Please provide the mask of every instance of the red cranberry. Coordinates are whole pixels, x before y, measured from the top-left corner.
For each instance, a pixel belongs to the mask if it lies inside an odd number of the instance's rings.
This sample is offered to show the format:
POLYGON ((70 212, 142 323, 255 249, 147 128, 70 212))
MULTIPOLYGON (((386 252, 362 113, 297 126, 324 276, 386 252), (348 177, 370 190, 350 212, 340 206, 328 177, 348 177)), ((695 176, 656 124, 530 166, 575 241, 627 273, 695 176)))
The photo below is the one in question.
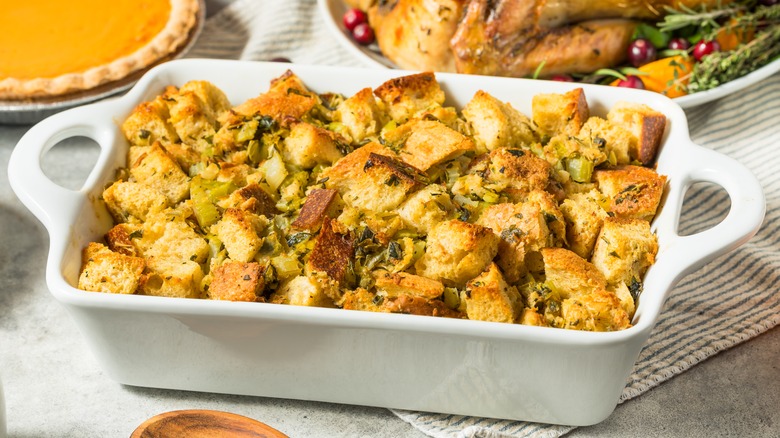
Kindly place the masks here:
POLYGON ((618 81, 617 86, 622 87, 640 89, 645 89, 645 86, 642 80, 637 76, 633 75, 629 75, 623 80, 618 81))
POLYGON ((628 50, 628 60, 635 68, 653 61, 657 59, 657 53, 656 49, 650 41, 643 38, 639 38, 630 43, 628 50))
POLYGON ((367 16, 365 12, 359 9, 355 8, 347 11, 343 16, 343 22, 346 28, 352 33, 357 25, 367 22, 367 16))
POLYGON ((691 44, 687 39, 681 38, 674 38, 669 41, 667 47, 671 50, 686 50, 690 48, 691 44))
POLYGON ((717 41, 707 41, 701 40, 694 46, 692 54, 696 61, 700 61, 706 56, 712 53, 719 51, 720 47, 717 41))
POLYGON ((551 81, 568 82, 574 82, 574 80, 572 76, 565 74, 558 74, 550 77, 551 81))
POLYGON ((370 26, 366 23, 361 23, 354 28, 352 32, 354 39, 360 44, 364 45, 368 45, 374 42, 375 38, 374 32, 370 26))

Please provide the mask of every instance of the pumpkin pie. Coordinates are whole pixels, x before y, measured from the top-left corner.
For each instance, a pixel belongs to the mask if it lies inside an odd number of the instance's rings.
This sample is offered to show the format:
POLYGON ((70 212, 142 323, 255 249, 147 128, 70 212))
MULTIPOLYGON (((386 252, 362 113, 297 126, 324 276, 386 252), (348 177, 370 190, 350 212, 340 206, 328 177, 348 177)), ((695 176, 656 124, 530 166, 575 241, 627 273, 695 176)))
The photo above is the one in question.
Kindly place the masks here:
POLYGON ((16 100, 56 96, 90 89, 123 78, 165 59, 185 45, 197 23, 200 5, 198 0, 27 0, 4 3, 0 18, 0 100, 16 100))

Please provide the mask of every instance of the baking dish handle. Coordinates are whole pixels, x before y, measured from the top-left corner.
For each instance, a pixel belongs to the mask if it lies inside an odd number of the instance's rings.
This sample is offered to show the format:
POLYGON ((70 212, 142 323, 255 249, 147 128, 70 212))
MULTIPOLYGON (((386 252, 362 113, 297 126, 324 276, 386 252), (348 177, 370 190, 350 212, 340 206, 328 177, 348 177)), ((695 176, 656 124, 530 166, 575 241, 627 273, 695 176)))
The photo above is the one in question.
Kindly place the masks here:
POLYGON ((51 234, 70 224, 74 220, 86 198, 85 194, 102 178, 97 169, 113 171, 113 167, 108 169, 105 162, 111 155, 110 149, 116 147, 117 129, 113 122, 105 116, 96 116, 96 114, 110 114, 110 111, 87 110, 83 107, 68 110, 50 117, 35 125, 26 132, 16 145, 9 160, 8 175, 10 184, 17 197, 41 222, 51 234), (99 145, 101 150, 97 161, 81 188, 77 190, 70 190, 55 183, 46 176, 42 168, 42 159, 51 148, 63 140, 78 136, 83 136, 92 139, 99 145))
POLYGON ((678 279, 720 256, 733 250, 745 243, 757 233, 763 221, 766 208, 765 198, 760 182, 743 164, 725 155, 691 143, 690 154, 683 154, 674 165, 683 169, 680 173, 685 176, 670 186, 664 208, 675 208, 674 214, 665 216, 669 219, 655 225, 659 236, 673 236, 666 242, 664 251, 669 253, 659 258, 657 269, 679 272, 678 279), (728 214, 720 223, 709 229, 692 235, 681 236, 677 233, 685 194, 692 184, 698 182, 709 182, 721 187, 729 194, 731 205, 728 214))

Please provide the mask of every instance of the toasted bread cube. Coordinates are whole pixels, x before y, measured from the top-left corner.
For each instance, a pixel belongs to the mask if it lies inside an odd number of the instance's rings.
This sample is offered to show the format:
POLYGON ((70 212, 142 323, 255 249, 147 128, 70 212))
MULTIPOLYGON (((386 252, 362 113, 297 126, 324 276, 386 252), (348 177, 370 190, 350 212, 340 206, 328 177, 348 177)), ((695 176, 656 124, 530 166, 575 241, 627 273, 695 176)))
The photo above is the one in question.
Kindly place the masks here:
POLYGON ((256 262, 244 263, 229 260, 226 261, 211 271, 212 279, 209 285, 208 292, 208 297, 215 300, 244 301, 250 302, 265 301, 262 295, 265 284, 264 276, 265 268, 256 262))
POLYGON ((286 162, 300 167, 304 169, 310 169, 319 164, 330 165, 344 156, 339 149, 339 144, 345 144, 346 140, 334 132, 303 122, 292 124, 289 135, 284 140, 283 156, 286 162))
POLYGON ((462 114, 474 131, 474 138, 478 152, 491 151, 500 148, 517 148, 526 147, 538 141, 533 125, 530 119, 507 103, 502 102, 486 92, 479 90, 463 109, 462 114))
MULTIPOLYGON (((201 153, 196 145, 177 143, 173 143, 171 144, 163 145, 164 148, 168 153, 179 165, 183 169, 189 169, 194 165, 200 162, 202 157, 201 153)), ((205 139, 200 142, 203 143, 205 139)))
POLYGON ((422 171, 427 171, 430 167, 457 157, 467 152, 474 151, 475 147, 471 139, 439 122, 432 120, 421 120, 415 119, 404 124, 393 130, 393 134, 405 136, 406 140, 399 152, 399 157, 405 162, 422 171))
POLYGON ((445 187, 441 185, 432 184, 422 188, 410 196, 399 206, 397 210, 405 225, 414 229, 421 233, 426 234, 437 224, 447 219, 454 206, 445 187))
POLYGON ((148 154, 152 149, 152 145, 131 145, 128 149, 127 158, 127 167, 132 167, 148 154))
POLYGON ((349 189, 342 195, 344 200, 348 205, 371 211, 388 211, 395 208, 401 204, 409 194, 423 187, 422 181, 426 178, 419 170, 395 158, 375 153, 371 153, 363 165, 362 170, 351 183, 349 189))
POLYGON ((546 282, 552 284, 563 299, 589 294, 597 290, 604 290, 607 286, 607 281, 598 268, 568 249, 562 248, 543 248, 541 252, 543 259, 546 282))
POLYGON ((129 256, 140 256, 142 252, 135 240, 142 237, 143 233, 143 225, 137 224, 119 223, 113 227, 106 233, 105 238, 107 244, 110 250, 122 254, 129 256))
POLYGON ((278 304, 285 304, 301 306, 324 307, 336 307, 332 297, 338 294, 338 285, 331 279, 322 273, 313 273, 312 275, 306 276, 297 276, 287 282, 282 284, 270 297, 270 302, 278 304))
POLYGON ((498 249, 499 238, 488 228, 476 224, 472 224, 458 220, 449 220, 438 224, 428 234, 425 254, 414 264, 418 274, 435 280, 439 280, 448 285, 463 287, 467 281, 479 275, 491 262, 497 253, 498 249))
POLYGON ((525 204, 529 203, 538 207, 538 211, 544 219, 550 232, 550 246, 565 246, 566 242, 566 225, 564 217, 553 194, 542 190, 533 190, 528 195, 526 199, 523 203, 525 204))
POLYGON ((374 93, 386 106, 391 119, 397 122, 404 122, 420 112, 432 107, 440 106, 444 103, 445 95, 433 73, 429 72, 425 72, 391 79, 375 89, 374 93))
POLYGON ((340 226, 338 222, 326 217, 323 221, 321 229, 314 246, 309 256, 307 267, 310 272, 315 271, 323 272, 340 284, 345 279, 350 261, 354 258, 355 246, 354 239, 350 232, 340 233, 340 226))
MULTIPOLYGON (((157 244, 158 251, 153 255, 160 255, 167 252, 162 250, 165 246, 157 241, 170 242, 180 238, 185 239, 194 238, 192 246, 186 246, 187 250, 171 257, 180 257, 188 260, 194 253, 199 257, 208 252, 207 247, 199 243, 197 239, 204 239, 199 235, 182 219, 191 216, 190 200, 181 203, 175 208, 168 208, 158 212, 150 213, 142 224, 138 224, 140 228, 133 227, 130 236, 138 254, 145 257, 149 255, 153 247, 157 244), (168 237, 163 238, 167 232, 168 237)), ((178 246, 173 244, 174 249, 178 246)))
POLYGON ((451 309, 441 300, 429 300, 425 298, 417 296, 403 294, 398 296, 384 298, 381 308, 383 312, 430 316, 457 318, 462 318, 463 316, 461 312, 451 309))
POLYGON ((149 266, 152 272, 143 276, 141 280, 140 289, 143 294, 156 296, 186 298, 201 298, 201 282, 203 278, 203 272, 199 264, 194 261, 190 261, 176 262, 149 257, 148 259, 149 266))
POLYGON ((204 238, 190 227, 187 223, 182 220, 165 222, 165 229, 163 235, 155 240, 151 248, 144 254, 151 257, 165 258, 174 262, 182 260, 194 261, 197 263, 203 263, 207 259, 209 252, 208 244, 204 238))
POLYGON ((384 270, 379 270, 372 273, 375 281, 375 288, 382 294, 387 296, 396 297, 402 295, 409 295, 423 298, 431 300, 440 297, 444 291, 444 285, 439 281, 424 277, 403 272, 392 273, 384 270))
POLYGON ((541 271, 541 259, 537 252, 542 248, 552 246, 554 241, 545 216, 538 204, 530 202, 519 204, 505 203, 492 205, 486 208, 478 219, 477 224, 490 228, 499 239, 497 263, 510 283, 516 283, 530 270, 534 272, 541 271))
POLYGON ((224 92, 208 81, 196 80, 186 82, 179 90, 180 94, 190 92, 196 94, 203 104, 202 109, 210 120, 216 123, 229 112, 231 108, 231 104, 224 92))
POLYGON ((596 189, 589 192, 572 194, 559 205, 566 222, 566 236, 569 248, 585 260, 589 260, 604 219, 609 215, 600 205, 604 202, 603 197, 596 189))
POLYGON ((225 209, 238 209, 270 218, 279 213, 274 200, 261 186, 256 183, 251 183, 237 190, 233 191, 230 195, 219 202, 218 205, 225 209))
POLYGON ((248 262, 252 260, 259 250, 263 243, 263 239, 260 235, 267 225, 269 221, 262 217, 243 210, 229 208, 225 211, 222 217, 211 229, 223 243, 229 257, 234 260, 241 262, 248 262))
POLYGON ((644 104, 625 102, 617 102, 610 110, 607 115, 607 119, 614 124, 620 126, 631 133, 632 137, 631 158, 639 161, 644 165, 651 165, 654 161, 664 135, 666 124, 666 116, 644 104))
POLYGON ((594 248, 591 260, 593 264, 605 277, 610 284, 617 285, 620 281, 629 285, 634 281, 640 282, 649 267, 654 263, 658 248, 657 238, 651 231, 648 221, 640 219, 610 217, 605 219, 594 248))
POLYGON ((626 313, 629 320, 634 316, 636 308, 636 303, 628 287, 625 282, 621 282, 616 285, 611 285, 607 289, 614 293, 620 302, 621 306, 626 313))
POLYGON ((368 137, 377 135, 387 122, 389 118, 382 110, 379 106, 376 99, 373 94, 371 88, 364 88, 357 93, 340 103, 335 112, 334 119, 343 124, 346 130, 346 134, 351 138, 352 143, 357 143, 368 137))
POLYGON ((384 296, 378 295, 363 288, 356 288, 358 289, 346 291, 340 304, 343 309, 348 310, 356 310, 376 312, 382 312, 384 311, 381 305, 384 301, 384 296))
POLYGON ((286 118, 300 119, 309 112, 319 101, 318 97, 306 87, 298 76, 288 70, 281 76, 272 81, 269 91, 247 101, 233 108, 234 112, 239 115, 251 117, 257 115, 269 116, 281 124, 286 118))
POLYGON ((102 197, 110 213, 116 222, 120 223, 135 220, 141 221, 145 220, 150 213, 161 211, 169 206, 168 199, 163 193, 149 189, 146 185, 133 182, 117 181, 104 190, 102 197))
POLYGON ((174 127, 178 136, 182 143, 190 145, 196 145, 205 138, 212 136, 216 133, 217 121, 213 112, 200 98, 198 95, 190 91, 185 91, 179 90, 179 93, 171 94, 169 107, 170 117, 169 121, 174 127))
POLYGON ((183 219, 189 213, 168 209, 149 218, 144 224, 143 235, 133 241, 146 259, 149 273, 142 277, 140 289, 144 294, 151 295, 173 297, 201 298, 201 282, 204 275, 199 263, 205 262, 209 254, 209 247, 204 238, 193 230, 183 219))
POLYGON ((297 218, 291 224, 291 228, 298 230, 304 230, 310 232, 314 232, 318 231, 326 217, 332 218, 337 217, 340 212, 341 208, 338 192, 333 189, 314 189, 308 195, 303 205, 297 218))
POLYGON ((331 167, 324 170, 320 175, 321 179, 325 180, 325 186, 330 189, 336 189, 343 196, 353 183, 358 178, 364 173, 363 170, 371 154, 374 153, 392 157, 396 156, 395 152, 375 142, 370 142, 365 145, 356 149, 338 161, 331 167))
POLYGON ((588 104, 582 88, 576 88, 564 94, 553 93, 549 94, 538 94, 532 97, 532 118, 537 127, 540 134, 549 138, 559 134, 577 135, 583 125, 590 116, 588 104))
POLYGON ((496 263, 491 263, 485 271, 467 283, 464 295, 467 315, 469 319, 475 320, 510 323, 514 323, 517 319, 522 307, 522 299, 516 288, 508 285, 504 279, 496 263))
POLYGON ((552 183, 552 168, 547 161, 534 155, 527 150, 500 148, 489 153, 488 170, 486 174, 486 180, 495 183, 514 201, 522 201, 532 190, 546 190, 552 183))
POLYGON ((527 254, 537 250, 534 246, 547 246, 549 231, 544 220, 541 216, 529 212, 529 205, 502 203, 487 207, 479 218, 476 223, 489 228, 500 238, 498 245, 498 252, 496 258, 496 262, 511 283, 515 283, 527 273, 527 268, 525 263, 527 254))
POLYGON ((614 158, 613 164, 629 164, 632 158, 631 151, 634 144, 632 133, 621 126, 599 117, 591 116, 582 127, 577 137, 593 147, 603 148, 608 158, 611 154, 614 158))
POLYGON ((82 258, 83 262, 78 281, 78 288, 87 291, 126 294, 134 294, 138 288, 146 263, 143 258, 125 255, 111 250, 104 245, 91 241, 84 250, 82 258))
POLYGON ((178 142, 179 138, 173 126, 168 121, 170 115, 168 107, 163 96, 157 96, 154 100, 141 103, 137 106, 126 120, 122 123, 121 130, 131 145, 140 145, 147 146, 157 142, 168 144, 178 142))
POLYGON ((637 218, 652 221, 660 204, 666 180, 666 176, 658 174, 654 170, 640 166, 625 165, 609 170, 598 170, 593 174, 599 189, 609 200, 608 208, 610 212, 619 217, 637 218))
POLYGON ((592 331, 614 331, 624 329, 631 326, 628 315, 625 310, 621 307, 620 302, 614 293, 601 289, 588 294, 562 300, 561 311, 563 319, 563 328, 570 329, 592 331))
POLYGON ((542 327, 548 327, 549 325, 545 319, 543 315, 539 314, 535 309, 526 307, 522 309, 519 319, 519 323, 525 325, 537 326, 542 327))
POLYGON ((141 156, 137 162, 131 167, 130 172, 131 176, 138 182, 154 189, 165 195, 171 205, 174 205, 185 198, 189 195, 189 177, 184 173, 175 160, 159 143, 155 143, 147 153, 141 156))

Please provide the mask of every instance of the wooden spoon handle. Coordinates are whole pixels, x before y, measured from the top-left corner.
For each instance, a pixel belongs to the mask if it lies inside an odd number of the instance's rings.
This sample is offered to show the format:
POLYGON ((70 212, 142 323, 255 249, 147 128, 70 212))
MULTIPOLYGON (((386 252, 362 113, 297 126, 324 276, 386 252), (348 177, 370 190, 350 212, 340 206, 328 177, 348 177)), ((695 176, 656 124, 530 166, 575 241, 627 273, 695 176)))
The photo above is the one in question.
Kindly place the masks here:
POLYGON ((145 421, 132 433, 131 438, 214 438, 222 437, 250 438, 288 438, 285 434, 263 423, 241 415, 225 412, 209 410, 180 410, 159 414, 145 421))

